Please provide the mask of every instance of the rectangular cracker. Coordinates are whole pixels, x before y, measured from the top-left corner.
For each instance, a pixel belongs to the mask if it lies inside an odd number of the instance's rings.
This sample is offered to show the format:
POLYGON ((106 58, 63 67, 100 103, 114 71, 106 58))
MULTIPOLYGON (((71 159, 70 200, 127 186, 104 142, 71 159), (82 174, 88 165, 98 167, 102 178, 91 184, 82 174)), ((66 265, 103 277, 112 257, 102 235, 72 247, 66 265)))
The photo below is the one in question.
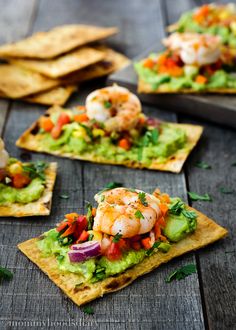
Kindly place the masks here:
POLYGON ((59 86, 52 89, 44 92, 38 93, 29 97, 24 98, 21 100, 26 101, 32 103, 36 103, 46 105, 58 105, 63 106, 72 94, 74 92, 78 89, 76 85, 71 85, 67 86, 59 86))
MULTIPOLYGON (((187 124, 167 123, 174 127, 178 127, 184 129, 186 133, 187 137, 187 144, 185 148, 179 150, 173 155, 168 158, 164 163, 157 160, 153 160, 151 164, 147 166, 138 162, 124 161, 126 162, 118 162, 110 160, 104 157, 98 156, 90 152, 90 153, 80 155, 76 155, 70 152, 64 153, 59 150, 45 150, 40 144, 40 135, 37 135, 37 130, 39 126, 39 120, 34 122, 32 126, 24 132, 16 142, 17 146, 28 150, 40 152, 44 152, 58 156, 74 159, 84 160, 99 163, 117 165, 122 165, 133 168, 146 168, 154 170, 169 171, 177 173, 181 171, 182 167, 190 152, 194 147, 197 143, 201 135, 203 130, 202 126, 187 124)), ((46 112, 50 114, 63 111, 63 109, 59 107, 52 107, 46 112)))
POLYGON ((40 238, 34 238, 19 244, 18 248, 33 262, 67 295, 73 302, 79 306, 104 295, 104 294, 120 290, 128 285, 137 278, 145 274, 150 272, 162 264, 167 262, 174 258, 191 251, 201 248, 222 238, 227 235, 227 230, 220 226, 203 214, 192 208, 188 208, 197 212, 198 217, 196 222, 198 222, 196 231, 177 243, 172 244, 170 251, 167 253, 158 252, 151 256, 145 258, 142 262, 127 270, 122 274, 112 277, 107 278, 94 284, 88 283, 83 284, 77 288, 75 286, 76 282, 79 283, 79 275, 68 273, 64 273, 59 270, 56 265, 56 258, 52 257, 45 258, 41 256, 41 253, 37 246, 37 241, 40 238))
POLYGON ((138 83, 138 93, 151 94, 209 94, 207 93, 214 94, 236 94, 236 88, 214 88, 203 91, 197 91, 193 89, 182 89, 175 91, 168 89, 164 84, 157 89, 153 90, 151 85, 148 83, 139 78, 138 83))
POLYGON ((6 96, 14 99, 17 98, 21 98, 28 95, 47 90, 54 87, 59 85, 60 81, 55 79, 51 79, 32 71, 16 66, 9 64, 2 64, 0 67, 0 92, 6 96))
POLYGON ((103 39, 113 35, 117 33, 118 29, 114 27, 100 27, 85 25, 75 25, 64 25, 56 27, 46 32, 38 32, 28 38, 19 41, 14 43, 4 45, 0 47, 0 57, 5 58, 13 57, 28 58, 34 58, 45 59, 52 58, 76 48, 85 44, 103 39))
POLYGON ((4 205, 0 205, 0 217, 6 217, 10 216, 15 217, 25 217, 32 216, 49 215, 51 210, 51 204, 54 184, 55 184, 57 168, 57 163, 53 162, 48 164, 49 165, 45 172, 46 176, 46 185, 43 193, 41 197, 37 201, 31 202, 27 204, 15 203, 11 203, 4 205))
POLYGON ((102 51, 105 55, 104 59, 101 61, 87 67, 83 69, 72 73, 66 76, 62 77, 61 81, 64 84, 68 84, 81 82, 97 78, 102 77, 117 71, 130 64, 130 60, 127 57, 120 53, 115 51, 114 50, 103 45, 98 45, 100 46, 95 46, 95 49, 102 51))
POLYGON ((74 71, 79 70, 100 61, 105 58, 105 53, 101 51, 94 49, 90 47, 83 47, 78 49, 67 54, 61 56, 54 59, 44 60, 18 59, 10 59, 10 63, 45 75, 51 78, 57 78, 68 74, 74 71))

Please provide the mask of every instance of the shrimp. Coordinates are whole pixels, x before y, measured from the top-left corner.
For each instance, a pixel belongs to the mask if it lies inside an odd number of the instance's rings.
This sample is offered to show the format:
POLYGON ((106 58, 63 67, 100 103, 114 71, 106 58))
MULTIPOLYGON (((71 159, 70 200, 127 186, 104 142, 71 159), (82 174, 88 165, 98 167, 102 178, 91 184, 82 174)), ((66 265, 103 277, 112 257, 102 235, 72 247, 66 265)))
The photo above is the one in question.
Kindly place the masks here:
POLYGON ((9 157, 8 153, 5 149, 4 147, 4 143, 2 139, 0 139, 0 168, 5 168, 7 165, 9 157))
POLYGON ((220 58, 221 54, 220 46, 221 46, 220 38, 216 36, 209 35, 203 34, 202 35, 193 33, 186 33, 182 34, 178 33, 175 33, 163 40, 163 44, 171 50, 175 51, 179 51, 180 57, 185 64, 193 65, 195 64, 200 65, 204 65, 214 63, 220 58))
POLYGON ((130 190, 127 188, 117 188, 95 195, 95 200, 99 203, 94 221, 93 229, 114 236, 118 233, 122 235, 123 238, 128 238, 139 234, 143 234, 151 231, 157 221, 161 216, 161 211, 159 207, 159 200, 154 196, 139 190, 130 190), (140 195, 144 196, 144 201, 140 195))
POLYGON ((110 132, 113 131, 120 131, 129 130, 135 127, 139 120, 139 115, 141 112, 141 104, 137 96, 133 94, 126 88, 115 85, 113 86, 107 87, 100 89, 94 91, 87 96, 86 101, 86 107, 87 115, 90 119, 94 119, 104 124, 106 130, 110 132))

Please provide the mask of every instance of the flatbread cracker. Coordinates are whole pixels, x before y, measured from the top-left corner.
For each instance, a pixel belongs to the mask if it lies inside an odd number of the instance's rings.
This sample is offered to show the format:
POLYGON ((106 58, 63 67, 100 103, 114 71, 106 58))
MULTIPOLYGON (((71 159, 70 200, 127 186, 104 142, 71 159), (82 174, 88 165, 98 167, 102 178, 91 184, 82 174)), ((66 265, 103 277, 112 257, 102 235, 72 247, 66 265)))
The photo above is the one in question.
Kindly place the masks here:
MULTIPOLYGON (((153 160, 151 164, 148 166, 139 162, 135 162, 127 161, 121 162, 109 160, 104 157, 98 156, 91 152, 87 153, 88 154, 77 155, 68 152, 64 153, 60 150, 52 150, 48 151, 40 145, 40 135, 37 135, 37 131, 39 127, 38 121, 36 121, 30 128, 26 130, 16 142, 17 146, 28 150, 40 152, 44 152, 58 156, 63 157, 74 159, 84 160, 99 163, 115 165, 122 165, 133 168, 146 168, 154 170, 169 171, 177 173, 181 171, 182 167, 190 152, 194 147, 197 143, 201 135, 203 130, 202 126, 187 124, 167 123, 170 125, 184 129, 186 133, 187 137, 187 143, 184 149, 178 150, 175 154, 171 156, 164 162, 158 162, 158 160, 153 160)), ((63 111, 63 109, 59 107, 52 107, 46 112, 50 114, 58 112, 63 111)))
POLYGON ((21 100, 26 101, 32 103, 37 103, 45 105, 58 105, 63 106, 72 94, 74 92, 78 89, 76 85, 70 85, 68 86, 59 86, 47 91, 33 95, 30 97, 24 98, 21 100))
POLYGON ((74 51, 51 60, 41 60, 19 59, 10 59, 10 63, 45 75, 51 78, 57 78, 68 74, 74 71, 79 70, 90 65, 100 61, 105 58, 105 53, 101 51, 94 49, 90 47, 84 47, 74 51))
POLYGON ((57 167, 57 163, 54 162, 49 164, 48 168, 46 170, 46 185, 42 196, 36 201, 26 204, 14 203, 10 203, 7 205, 0 205, 0 217, 6 217, 10 216, 15 217, 26 217, 30 216, 49 215, 51 210, 51 203, 54 184, 55 184, 57 167))
POLYGON ((54 87, 59 85, 60 81, 55 79, 51 79, 41 75, 38 73, 16 66, 9 64, 0 65, 0 92, 6 96, 14 99, 17 98, 21 98, 28 95, 47 90, 54 87))
POLYGON ((54 28, 47 32, 38 32, 30 37, 14 43, 4 45, 0 47, 0 57, 5 58, 13 57, 28 58, 34 58, 45 59, 52 58, 76 48, 85 44, 106 38, 115 34, 118 32, 118 29, 114 27, 107 28, 85 25, 63 25, 54 28))
POLYGON ((205 94, 209 93, 214 94, 236 94, 236 88, 218 88, 220 89, 215 88, 209 89, 202 91, 197 91, 193 89, 180 89, 175 91, 173 90, 168 89, 165 84, 164 84, 157 89, 154 90, 150 84, 145 82, 141 79, 139 79, 138 84, 138 93, 151 94, 200 94, 205 94))
POLYGON ((131 63, 127 57, 120 53, 115 51, 112 49, 105 46, 96 46, 96 49, 105 53, 105 58, 101 61, 85 68, 76 72, 74 72, 69 75, 62 77, 62 83, 65 84, 77 83, 105 76, 121 69, 131 63))
POLYGON ((172 244, 170 251, 166 253, 158 252, 151 256, 145 258, 142 262, 127 270, 123 273, 113 277, 109 277, 103 280, 93 284, 87 283, 76 288, 74 284, 78 283, 79 275, 61 272, 56 265, 56 258, 52 257, 46 258, 42 257, 36 243, 39 238, 35 238, 19 244, 18 248, 33 262, 75 303, 79 306, 104 295, 104 294, 120 290, 128 285, 137 278, 145 274, 150 272, 162 264, 167 262, 174 258, 191 251, 201 248, 222 238, 227 235, 227 230, 220 226, 203 214, 192 208, 188 208, 197 212, 198 217, 197 221, 198 223, 196 231, 177 243, 172 244))

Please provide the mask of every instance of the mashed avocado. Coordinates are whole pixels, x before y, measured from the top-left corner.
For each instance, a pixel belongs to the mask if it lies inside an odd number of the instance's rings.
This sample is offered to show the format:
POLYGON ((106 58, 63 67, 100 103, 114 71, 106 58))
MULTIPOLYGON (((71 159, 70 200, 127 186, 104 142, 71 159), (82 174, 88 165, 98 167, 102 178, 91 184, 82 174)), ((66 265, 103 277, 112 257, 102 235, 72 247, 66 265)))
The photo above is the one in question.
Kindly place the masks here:
POLYGON ((105 269, 105 273, 106 277, 108 277, 112 275, 118 274, 125 271, 126 269, 131 267, 139 263, 144 259, 145 255, 145 250, 142 249, 138 251, 132 250, 131 250, 124 254, 123 255, 121 259, 116 261, 111 261, 104 257, 101 258, 98 263, 99 266, 105 269))
POLYGON ((91 140, 88 140, 89 136, 81 136, 81 132, 79 131, 77 122, 72 124, 65 125, 63 134, 58 140, 53 139, 49 133, 43 133, 42 143, 45 148, 51 150, 55 150, 59 149, 63 152, 67 153, 68 152, 75 154, 87 156, 91 156, 95 158, 104 158, 119 163, 127 161, 137 162, 140 161, 145 164, 150 164, 153 159, 158 160, 160 163, 173 154, 178 150, 184 148, 187 140, 185 131, 167 124, 161 124, 161 131, 155 144, 150 141, 140 148, 141 141, 144 136, 137 137, 131 149, 127 151, 117 146, 110 137, 104 136, 94 140, 90 143, 91 140), (140 151, 141 153, 141 159, 140 156, 140 151))
POLYGON ((193 71, 189 73, 189 66, 184 66, 184 72, 182 76, 177 78, 169 76, 169 79, 161 79, 167 75, 160 74, 150 69, 143 67, 142 63, 140 62, 134 65, 137 72, 141 79, 152 86, 152 89, 155 90, 162 86, 163 90, 170 91, 174 92, 183 89, 192 89, 196 91, 202 91, 214 88, 236 88, 236 80, 234 76, 227 72, 223 70, 218 70, 211 76, 206 84, 198 83, 195 80, 196 75, 198 74, 198 70, 193 71))
POLYGON ((4 184, 0 183, 0 204, 15 203, 20 203, 25 204, 38 200, 41 196, 45 188, 43 181, 39 178, 34 178, 27 187, 18 189, 16 188, 11 187, 4 184))
POLYGON ((164 235, 172 242, 177 242, 187 236, 187 234, 194 232, 196 228, 197 224, 196 219, 189 219, 182 214, 178 216, 169 214, 167 219, 166 226, 164 229, 164 235))

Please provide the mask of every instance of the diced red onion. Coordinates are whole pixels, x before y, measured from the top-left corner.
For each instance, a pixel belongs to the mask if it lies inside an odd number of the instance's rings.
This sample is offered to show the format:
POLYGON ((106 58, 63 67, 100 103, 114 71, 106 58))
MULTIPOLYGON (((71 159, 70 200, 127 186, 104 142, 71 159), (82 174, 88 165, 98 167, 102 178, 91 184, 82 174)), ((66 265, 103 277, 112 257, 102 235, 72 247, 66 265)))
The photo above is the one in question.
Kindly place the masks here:
POLYGON ((159 127, 161 123, 161 121, 155 118, 150 117, 147 119, 147 123, 149 126, 158 127, 159 127))
POLYGON ((76 244, 71 246, 71 250, 68 253, 68 257, 69 255, 70 262, 81 262, 93 257, 100 255, 101 251, 101 247, 98 241, 90 241, 79 244, 76 244))

